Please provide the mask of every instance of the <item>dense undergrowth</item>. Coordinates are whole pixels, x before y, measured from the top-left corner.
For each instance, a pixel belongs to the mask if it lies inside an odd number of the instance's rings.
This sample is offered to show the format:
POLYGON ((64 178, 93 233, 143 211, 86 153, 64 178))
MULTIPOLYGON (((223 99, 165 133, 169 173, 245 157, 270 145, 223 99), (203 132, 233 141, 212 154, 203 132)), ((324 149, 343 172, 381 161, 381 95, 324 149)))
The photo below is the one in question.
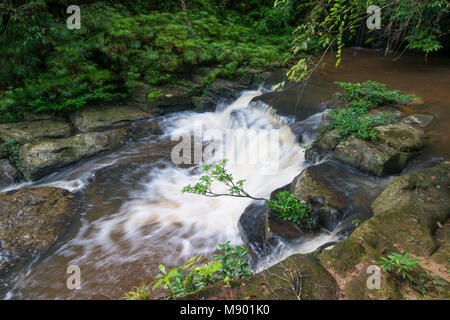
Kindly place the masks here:
POLYGON ((19 121, 27 112, 48 112, 67 113, 90 103, 102 103, 125 97, 142 83, 157 84, 175 84, 180 75, 199 65, 213 65, 218 67, 213 76, 231 77, 245 66, 265 67, 284 64, 289 59, 290 29, 277 29, 276 34, 268 32, 271 27, 283 27, 276 14, 255 22, 253 13, 243 16, 230 10, 224 17, 217 9, 200 2, 189 13, 188 19, 183 11, 155 5, 144 6, 144 2, 138 1, 135 7, 116 1, 97 2, 81 5, 81 30, 70 30, 66 27, 65 17, 51 12, 52 4, 41 1, 19 1, 21 4, 7 2, 1 5, 0 25, 3 25, 0 54, 2 63, 0 70, 0 122, 19 121), (164 13, 154 9, 171 10, 164 13))
POLYGON ((322 65, 320 59, 314 63, 312 57, 333 49, 339 65, 343 46, 372 46, 385 48, 385 52, 411 50, 421 51, 427 55, 448 46, 450 19, 449 14, 450 4, 444 0, 384 0, 377 3, 383 9, 380 29, 370 30, 366 28, 367 8, 374 1, 340 0, 317 1, 281 0, 242 1, 226 0, 171 0, 165 1, 81 0, 77 2, 81 9, 81 30, 69 30, 66 25, 68 0, 4 0, 0 5, 0 122, 21 121, 26 113, 45 112, 66 114, 87 104, 105 103, 124 98, 143 83, 162 85, 176 84, 180 79, 180 74, 189 72, 198 65, 212 65, 218 67, 211 77, 229 77, 244 72, 244 66, 268 67, 284 65, 291 68, 288 74, 290 80, 296 81, 305 77, 322 65))

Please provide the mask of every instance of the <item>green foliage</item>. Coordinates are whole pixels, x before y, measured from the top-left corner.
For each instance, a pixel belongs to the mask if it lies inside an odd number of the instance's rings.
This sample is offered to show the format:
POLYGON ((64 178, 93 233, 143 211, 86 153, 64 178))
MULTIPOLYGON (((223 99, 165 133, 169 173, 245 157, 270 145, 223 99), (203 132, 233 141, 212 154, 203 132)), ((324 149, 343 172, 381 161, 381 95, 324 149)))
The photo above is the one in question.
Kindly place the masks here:
POLYGON ((368 81, 363 83, 353 83, 335 82, 340 86, 345 89, 340 98, 349 104, 349 108, 331 110, 329 114, 331 119, 330 123, 325 128, 321 130, 322 134, 328 130, 337 129, 341 137, 345 137, 349 135, 354 135, 363 139, 372 139, 376 138, 376 132, 373 128, 377 126, 392 123, 396 121, 393 114, 382 112, 372 116, 367 114, 370 110, 379 106, 410 100, 417 98, 416 96, 402 94, 397 90, 387 90, 385 85, 372 81, 368 81))
POLYGON ((311 207, 308 206, 305 201, 301 201, 288 191, 282 191, 275 195, 275 199, 269 201, 268 205, 274 212, 278 217, 284 220, 288 220, 307 228, 311 229, 315 227, 316 223, 316 217, 313 213, 311 207))
POLYGON ((359 219, 354 219, 352 222, 352 224, 356 227, 358 227, 361 222, 359 219))
POLYGON ((178 75, 200 65, 217 65, 214 76, 231 77, 241 72, 245 66, 269 67, 276 61, 281 62, 286 61, 292 56, 288 51, 290 33, 261 35, 256 31, 252 18, 244 19, 230 11, 225 17, 220 17, 210 8, 219 6, 219 2, 197 0, 187 4, 196 10, 189 10, 189 20, 194 31, 193 36, 178 1, 170 1, 163 5, 155 1, 134 1, 132 5, 123 1, 94 2, 80 5, 82 14, 82 28, 78 30, 68 30, 65 24, 65 18, 51 13, 59 10, 47 10, 52 4, 42 1, 23 0, 16 2, 7 1, 0 6, 0 43, 0 122, 19 121, 27 112, 41 112, 66 113, 90 104, 106 103, 124 98, 143 83, 156 84, 170 84, 178 81, 178 75), (151 11, 156 10, 171 10, 171 12, 151 11))
POLYGON ((335 83, 344 89, 342 97, 353 107, 357 107, 365 110, 369 110, 383 104, 383 105, 417 99, 417 97, 413 95, 404 95, 398 90, 387 90, 386 85, 370 80, 363 83, 355 83, 337 82, 335 83))
POLYGON ((382 260, 375 262, 380 265, 382 270, 390 272, 395 274, 399 276, 404 280, 408 277, 408 279, 412 279, 408 272, 412 271, 412 267, 418 265, 419 259, 409 259, 409 253, 406 253, 403 255, 393 252, 387 257, 381 257, 382 260))
POLYGON ((176 298, 225 280, 225 286, 231 279, 242 278, 249 278, 252 274, 250 267, 247 261, 248 252, 241 245, 234 248, 230 248, 230 242, 222 244, 218 244, 218 249, 222 251, 224 255, 214 255, 212 260, 203 264, 198 264, 204 260, 204 256, 195 256, 188 260, 184 265, 168 270, 162 265, 159 266, 160 273, 154 277, 156 281, 153 286, 153 290, 160 287, 167 290, 169 294, 169 298, 176 298))
POLYGON ((338 129, 339 136, 345 137, 349 135, 354 135, 363 139, 374 139, 376 136, 376 131, 372 128, 379 125, 384 125, 396 121, 392 114, 381 112, 374 116, 365 115, 366 110, 364 109, 353 107, 344 109, 332 110, 329 114, 332 120, 328 126, 328 129, 338 129))

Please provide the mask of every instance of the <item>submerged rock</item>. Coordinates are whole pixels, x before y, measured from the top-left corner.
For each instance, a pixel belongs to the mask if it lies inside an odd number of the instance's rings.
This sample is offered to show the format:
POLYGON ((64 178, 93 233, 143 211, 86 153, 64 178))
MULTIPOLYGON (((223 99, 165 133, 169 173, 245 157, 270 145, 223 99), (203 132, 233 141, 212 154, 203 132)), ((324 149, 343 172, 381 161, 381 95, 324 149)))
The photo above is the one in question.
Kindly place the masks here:
POLYGON ((203 110, 210 110, 214 108, 219 101, 227 102, 231 102, 239 97, 241 91, 248 90, 247 86, 240 83, 228 80, 221 79, 217 79, 206 87, 201 97, 196 101, 196 105, 203 110))
POLYGON ((19 152, 20 160, 17 166, 22 172, 25 178, 29 180, 33 180, 38 179, 56 170, 80 160, 86 157, 92 156, 101 152, 118 148, 124 144, 128 138, 128 128, 121 128, 108 131, 87 133, 78 134, 69 138, 43 140, 33 143, 26 144, 21 147, 19 152))
MULTIPOLYGON (((292 85, 294 86, 289 86, 285 89, 281 91, 271 92, 265 93, 252 99, 253 102, 262 101, 276 110, 279 115, 284 116, 295 116, 296 121, 301 121, 306 119, 312 115, 323 111, 326 109, 326 105, 322 103, 318 103, 315 99, 308 101, 307 96, 303 97, 302 95, 303 85, 292 85), (302 100, 298 98, 302 96, 302 100), (297 102, 293 104, 293 100, 297 102)), ((307 90, 314 90, 314 88, 309 89, 306 85, 307 90)))
POLYGON ((0 162, 0 188, 3 188, 16 182, 20 180, 21 176, 20 172, 15 169, 10 163, 7 159, 1 159, 0 162))
POLYGON ((72 196, 68 191, 57 188, 48 188, 29 188, 0 193, 0 274, 10 270, 22 262, 43 252, 62 234, 70 222, 72 215, 72 210, 69 208, 72 201, 72 196))
POLYGON ((113 127, 123 126, 129 124, 133 121, 148 118, 152 115, 139 109, 128 106, 93 106, 91 107, 83 108, 71 116, 74 125, 79 131, 84 132, 95 131, 113 127))
POLYGON ((432 122, 434 120, 434 116, 430 115, 422 114, 414 114, 402 119, 401 123, 410 126, 411 126, 423 129, 428 127, 432 122))
POLYGON ((70 136, 71 132, 71 125, 63 121, 45 120, 40 121, 29 121, 4 124, 0 124, 0 140, 6 142, 13 140, 19 143, 23 143, 46 138, 61 138, 70 136))

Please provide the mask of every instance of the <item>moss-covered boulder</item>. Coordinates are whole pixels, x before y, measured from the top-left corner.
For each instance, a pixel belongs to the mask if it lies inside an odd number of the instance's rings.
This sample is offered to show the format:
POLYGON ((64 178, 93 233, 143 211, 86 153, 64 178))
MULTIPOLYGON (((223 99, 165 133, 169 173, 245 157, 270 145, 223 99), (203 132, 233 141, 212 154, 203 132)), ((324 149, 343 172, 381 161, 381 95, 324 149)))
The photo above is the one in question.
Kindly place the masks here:
POLYGON ((23 143, 48 138, 61 138, 70 136, 71 132, 71 127, 69 123, 63 121, 45 120, 39 121, 29 121, 13 123, 0 124, 0 140, 6 142, 13 140, 19 143, 23 143))
POLYGON ((436 166, 426 169, 405 174, 395 178, 382 193, 372 204, 373 211, 375 216, 366 223, 363 224, 354 232, 376 249, 389 248, 394 249, 399 246, 405 250, 420 256, 429 256, 438 248, 438 244, 433 236, 438 226, 437 222, 444 223, 450 216, 450 162, 444 161, 436 166))
POLYGON ((382 176, 398 172, 404 168, 408 160, 411 158, 412 154, 398 151, 385 145, 380 144, 363 140, 353 136, 350 137, 338 144, 332 155, 334 159, 341 161, 352 166, 357 169, 369 172, 378 176, 382 176))
POLYGON ((102 132, 82 133, 68 138, 60 139, 49 139, 23 145, 20 149, 17 166, 22 172, 25 178, 29 180, 33 180, 38 179, 56 170, 90 156, 92 156, 101 152, 111 150, 118 148, 124 144, 128 138, 129 134, 127 128, 121 128, 102 132))
POLYGON ((46 250, 64 231, 70 222, 73 212, 71 208, 72 196, 68 191, 57 188, 27 188, 23 189, 0 193, 0 275, 18 265, 22 262, 39 254, 46 250))
POLYGON ((137 108, 128 106, 91 106, 77 111, 76 113, 71 116, 72 121, 74 125, 79 131, 84 132, 103 130, 109 128, 117 127, 129 124, 133 121, 148 118, 152 115, 137 108))
POLYGON ((7 159, 1 159, 0 162, 0 188, 3 188, 16 182, 20 180, 21 176, 20 172, 14 167, 13 167, 7 159))

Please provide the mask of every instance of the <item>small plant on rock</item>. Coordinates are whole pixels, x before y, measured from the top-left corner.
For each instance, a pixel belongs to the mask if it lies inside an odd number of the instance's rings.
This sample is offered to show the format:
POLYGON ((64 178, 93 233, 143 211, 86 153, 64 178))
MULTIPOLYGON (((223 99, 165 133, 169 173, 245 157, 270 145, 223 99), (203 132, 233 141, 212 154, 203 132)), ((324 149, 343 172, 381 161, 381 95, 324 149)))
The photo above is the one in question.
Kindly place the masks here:
POLYGON ((407 277, 411 281, 412 279, 408 272, 412 271, 412 267, 418 265, 419 259, 409 259, 410 253, 405 253, 404 255, 397 253, 393 252, 387 257, 381 257, 382 260, 375 262, 380 265, 382 270, 390 272, 400 276, 404 281, 407 277))
POLYGON ((303 226, 304 227, 311 229, 315 226, 316 220, 314 215, 313 215, 311 207, 308 206, 305 201, 301 201, 297 198, 291 193, 287 191, 282 191, 275 195, 275 199, 269 201, 268 205, 275 213, 278 217, 284 220, 288 220, 303 226))

